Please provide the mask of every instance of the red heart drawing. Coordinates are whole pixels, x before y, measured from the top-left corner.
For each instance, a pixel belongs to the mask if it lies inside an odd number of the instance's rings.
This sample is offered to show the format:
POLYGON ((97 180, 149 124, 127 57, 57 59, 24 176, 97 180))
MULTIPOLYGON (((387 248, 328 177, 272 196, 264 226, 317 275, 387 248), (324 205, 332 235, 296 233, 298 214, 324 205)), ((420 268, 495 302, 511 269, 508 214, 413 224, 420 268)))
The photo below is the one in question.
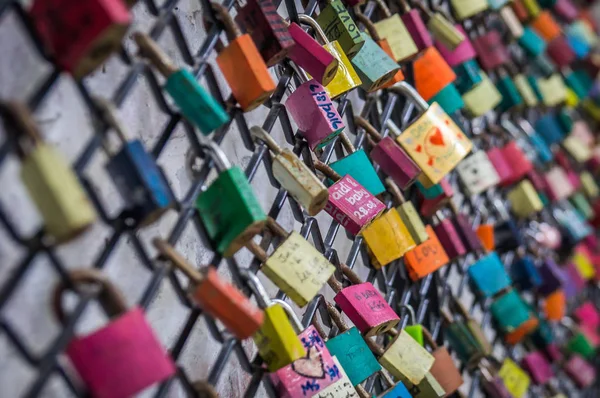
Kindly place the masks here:
POLYGON ((292 363, 292 369, 298 374, 306 378, 310 378, 321 379, 325 377, 325 372, 323 360, 322 356, 315 346, 309 348, 306 357, 298 359, 292 363))
POLYGON ((422 151, 422 147, 423 146, 419 145, 415 148, 416 152, 420 152, 419 153, 422 151))
POLYGON ((445 145, 443 136, 439 128, 435 128, 435 132, 429 137, 429 141, 434 145, 440 146, 444 146, 445 145))

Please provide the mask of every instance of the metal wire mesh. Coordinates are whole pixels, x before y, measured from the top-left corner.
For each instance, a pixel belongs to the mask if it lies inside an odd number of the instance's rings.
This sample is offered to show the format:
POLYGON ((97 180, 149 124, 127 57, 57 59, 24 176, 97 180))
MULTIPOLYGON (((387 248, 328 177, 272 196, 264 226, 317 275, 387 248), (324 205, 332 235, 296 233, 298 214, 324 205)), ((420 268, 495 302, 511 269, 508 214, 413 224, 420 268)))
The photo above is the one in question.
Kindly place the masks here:
MULTIPOLYGON (((243 345, 189 300, 185 284, 162 263, 153 258, 124 212, 112 217, 85 171, 97 151, 102 151, 101 138, 108 127, 97 122, 96 131, 73 165, 103 221, 111 230, 111 235, 92 263, 93 267, 102 269, 122 241, 126 240, 151 276, 147 281, 139 305, 148 310, 159 291, 161 284, 171 284, 179 299, 179 305, 190 308, 177 338, 168 348, 174 360, 178 360, 195 327, 202 318, 219 347, 217 358, 208 372, 207 382, 215 385, 225 377, 226 366, 235 357, 242 369, 250 375, 247 387, 239 396, 252 397, 257 395, 261 386, 269 396, 276 395, 268 376, 260 366, 260 360, 251 356, 243 345)), ((86 395, 61 358, 61 354, 74 334, 76 325, 85 314, 94 297, 85 295, 75 305, 66 324, 47 350, 38 354, 22 337, 3 310, 27 274, 33 272, 36 255, 43 253, 58 276, 68 282, 68 270, 54 246, 45 239, 43 229, 31 234, 21 234, 21 229, 10 216, 10 211, 0 203, 0 222, 13 242, 21 248, 24 254, 15 268, 0 285, 0 331, 31 369, 35 369, 35 377, 27 387, 23 396, 30 397, 41 396, 50 378, 58 375, 75 396, 86 395)), ((211 245, 193 203, 209 181, 214 165, 210 158, 205 158, 204 149, 192 127, 173 109, 161 89, 159 81, 149 67, 122 48, 119 57, 127 67, 127 72, 111 100, 119 107, 128 99, 142 74, 148 83, 153 97, 168 119, 163 130, 150 150, 155 159, 160 156, 177 128, 183 126, 185 134, 196 154, 204 159, 196 170, 193 184, 176 204, 177 219, 166 238, 175 245, 189 225, 196 230, 200 238, 198 244, 210 249, 211 245)), ((371 269, 367 279, 381 290, 390 304, 405 315, 402 305, 410 304, 416 311, 417 322, 427 326, 439 342, 443 341, 443 330, 438 309, 447 302, 449 289, 462 300, 473 300, 464 270, 475 259, 471 256, 452 264, 417 283, 410 282, 401 260, 378 271, 371 269)), ((301 226, 300 233, 336 265, 342 262, 353 268, 357 264, 369 264, 369 257, 360 237, 355 238, 341 231, 337 223, 330 221, 327 229, 320 228, 317 220, 307 215, 281 188, 267 213, 276 220, 283 209, 289 206, 294 218, 301 226), (346 258, 342 259, 335 247, 335 240, 353 240, 346 258)), ((208 58, 221 32, 219 24, 214 24, 196 54, 189 47, 174 12, 180 1, 168 0, 159 6, 154 0, 145 0, 144 4, 151 16, 150 35, 156 40, 168 30, 177 43, 177 49, 186 63, 193 67, 194 75, 205 83, 214 97, 223 102, 217 79, 208 58)), ((338 110, 347 120, 347 132, 359 148, 365 141, 364 132, 358 132, 353 123, 355 113, 366 117, 379 129, 390 117, 404 127, 414 114, 412 105, 395 95, 385 94, 379 97, 371 96, 349 99, 345 95, 338 100, 338 110), (359 113, 353 106, 363 106, 359 113)), ((295 131, 281 102, 295 77, 291 70, 284 70, 275 93, 266 105, 269 109, 261 127, 270 132, 278 122, 289 145, 310 164, 311 153, 306 144, 295 131)), ((265 170, 269 184, 279 189, 271 171, 271 160, 266 147, 254 145, 250 134, 248 118, 237 108, 231 114, 231 122, 213 135, 211 139, 219 145, 231 131, 232 124, 237 125, 244 146, 250 157, 245 171, 249 179, 254 179, 261 168, 265 170)), ((39 53, 48 59, 25 11, 18 1, 4 1, 0 6, 0 21, 7 12, 15 13, 39 53)), ((306 307, 302 320, 306 327, 317 314, 333 336, 338 330, 331 324, 324 306, 324 296, 319 296, 306 307)), ((46 79, 28 98, 29 106, 34 112, 55 87, 61 71, 54 69, 46 79)), ((155 397, 172 396, 169 389, 176 379, 189 396, 194 396, 193 382, 184 368, 180 366, 176 375, 152 392, 155 397)), ((243 286, 239 271, 244 266, 235 258, 225 259, 211 251, 210 263, 217 267, 226 264, 238 286, 243 286)), ((489 333, 489 304, 476 301, 470 307, 489 333)), ((99 116, 91 100, 91 91, 85 81, 77 83, 77 90, 92 115, 99 116)), ((343 156, 341 145, 334 142, 318 155, 323 161, 343 156)), ((366 390, 375 393, 383 391, 387 387, 376 374, 365 383, 366 390)), ((477 373, 473 379, 464 371, 469 396, 481 395, 477 373)), ((463 198, 462 208, 469 210, 473 217, 479 210, 482 198, 463 198)), ((500 338, 493 333, 489 336, 495 339, 495 354, 518 356, 513 350, 506 350, 500 338)), ((0 147, 0 167, 5 163, 13 148, 7 138, 0 147)), ((292 0, 286 0, 285 9, 292 20, 297 19, 297 6, 292 0)), ((561 384, 574 394, 579 394, 568 381, 560 376, 561 384)), ((317 2, 312 0, 304 11, 309 14, 315 10, 317 2)), ((268 235, 260 241, 264 248, 273 243, 268 235)), ((249 266, 256 273, 260 264, 255 258, 249 266)), ((365 12, 368 16, 373 10, 374 3, 370 1, 365 12)), ((209 10, 208 0, 201 0, 202 10, 209 10)), ((401 327, 411 320, 403 315, 401 327)), ((391 207, 391 197, 385 196, 385 203, 391 207)), ((500 198, 499 193, 491 193, 490 199, 500 198)), ((233 5, 233 0, 223 3, 230 9, 233 5)), ((465 122, 468 134, 472 126, 465 122)), ((280 291, 277 298, 286 298, 280 291)))

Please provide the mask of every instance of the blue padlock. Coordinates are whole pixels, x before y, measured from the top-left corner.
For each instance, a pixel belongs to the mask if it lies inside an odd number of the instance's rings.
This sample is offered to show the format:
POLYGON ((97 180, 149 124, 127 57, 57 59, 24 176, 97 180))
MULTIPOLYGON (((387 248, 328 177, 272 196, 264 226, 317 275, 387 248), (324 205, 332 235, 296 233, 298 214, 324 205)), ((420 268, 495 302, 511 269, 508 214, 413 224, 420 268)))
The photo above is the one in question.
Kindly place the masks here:
MULTIPOLYGON (((103 119, 117 134, 121 143, 121 149, 109 159, 105 167, 113 179, 126 205, 126 217, 135 220, 138 226, 148 225, 156 220, 169 209, 174 206, 174 199, 163 175, 159 169, 154 159, 145 149, 140 140, 127 140, 124 126, 117 120, 112 104, 105 100, 96 97, 94 101, 101 114, 103 119)), ((103 139, 103 143, 108 153, 112 153, 106 139, 103 139)))
POLYGON ((561 128, 555 115, 548 113, 537 120, 535 124, 535 129, 541 136, 544 141, 550 146, 559 143, 564 139, 564 135, 561 128))
POLYGON ((526 255, 520 258, 516 258, 511 267, 511 271, 510 271, 512 278, 516 284, 518 284, 521 289, 527 290, 539 287, 542 283, 542 278, 533 260, 530 256, 526 255))
POLYGON ((589 53, 591 49, 587 42, 582 39, 577 35, 567 34, 567 41, 569 45, 575 54, 578 59, 582 59, 586 57, 589 53))
POLYGON ((523 35, 518 38, 518 42, 521 47, 525 50, 527 54, 531 56, 536 57, 540 55, 545 51, 546 47, 546 42, 533 30, 529 27, 525 26, 523 31, 523 35))
POLYGON ((485 297, 491 297, 512 284, 509 276, 506 272, 500 259, 494 251, 477 260, 474 264, 469 267, 467 271, 472 283, 475 285, 477 291, 478 291, 485 297))

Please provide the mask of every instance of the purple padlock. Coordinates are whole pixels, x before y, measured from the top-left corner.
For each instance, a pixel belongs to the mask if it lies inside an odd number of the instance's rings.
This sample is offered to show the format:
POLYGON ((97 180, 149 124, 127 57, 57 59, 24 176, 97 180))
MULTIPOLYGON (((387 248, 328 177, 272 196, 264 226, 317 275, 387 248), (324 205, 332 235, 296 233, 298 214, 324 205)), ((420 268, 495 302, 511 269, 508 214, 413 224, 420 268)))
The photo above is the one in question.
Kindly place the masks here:
POLYGON ((473 40, 472 44, 479 58, 481 66, 487 71, 495 69, 507 63, 510 59, 510 55, 507 48, 502 41, 502 38, 499 32, 495 30, 490 30, 485 33, 477 37, 473 40))
POLYGON ((555 343, 551 343, 544 348, 544 352, 549 360, 556 363, 562 361, 563 357, 563 356, 562 352, 559 346, 555 343))
POLYGON ((454 225, 450 219, 446 219, 438 212, 437 220, 433 226, 435 234, 450 259, 452 260, 463 255, 467 252, 465 247, 454 225))
POLYGON ((560 288, 564 285, 564 276, 561 269, 557 263, 550 257, 546 257, 543 262, 539 269, 540 276, 542 277, 542 284, 538 287, 538 291, 541 295, 546 296, 551 294, 560 288))
POLYGON ((437 40, 435 40, 435 46, 439 52, 446 61, 452 68, 474 58, 477 54, 472 44, 463 28, 460 24, 456 24, 455 28, 463 34, 465 38, 454 51, 449 49, 437 40))
POLYGON ((584 289, 586 285, 586 281, 581 277, 581 275, 573 263, 569 262, 566 267, 565 272, 565 284, 563 287, 567 299, 570 299, 576 296, 584 289))
POLYGON ((567 39, 564 35, 560 35, 547 44, 547 49, 546 49, 548 57, 560 68, 568 66, 575 61, 576 57, 575 53, 569 44, 567 39))
POLYGON ((535 384, 540 385, 546 384, 548 381, 554 377, 554 372, 550 364, 541 352, 536 351, 526 355, 521 362, 523 369, 527 371, 530 375, 535 384))
POLYGON ((474 252, 482 249, 482 245, 480 240, 468 219, 467 216, 457 211, 456 211, 453 218, 452 217, 452 222, 461 239, 463 244, 468 252, 474 252))
POLYGON ((553 6, 553 10, 556 14, 567 22, 570 23, 574 22, 579 16, 579 11, 576 7, 571 0, 557 0, 553 6))

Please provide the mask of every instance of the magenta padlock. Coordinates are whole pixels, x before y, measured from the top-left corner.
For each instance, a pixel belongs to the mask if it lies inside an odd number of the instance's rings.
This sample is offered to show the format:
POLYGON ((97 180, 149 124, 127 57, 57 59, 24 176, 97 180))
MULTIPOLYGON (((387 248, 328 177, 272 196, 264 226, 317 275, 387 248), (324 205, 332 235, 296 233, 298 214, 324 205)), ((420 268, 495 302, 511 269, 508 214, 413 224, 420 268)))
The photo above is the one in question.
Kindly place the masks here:
POLYGON ((533 169, 533 165, 515 141, 511 141, 502 148, 501 151, 504 158, 511 169, 511 176, 507 181, 503 181, 500 185, 509 185, 519 181, 523 178, 533 169))
POLYGON ((546 51, 549 58, 553 61, 556 66, 560 68, 568 66, 575 61, 576 57, 575 53, 569 44, 567 38, 562 34, 555 38, 547 44, 547 47, 546 51))
POLYGON ((532 184, 535 189, 540 193, 546 193, 547 187, 546 181, 543 175, 538 171, 534 168, 531 168, 533 169, 529 171, 526 176, 532 184))
POLYGON ((296 23, 291 23, 288 28, 288 32, 294 41, 295 45, 288 55, 290 59, 313 76, 320 84, 327 85, 333 80, 337 72, 339 61, 296 23))
POLYGON ((594 367, 582 357, 576 354, 574 354, 564 363, 563 368, 566 374, 571 378, 578 388, 586 388, 592 385, 596 378, 596 371, 594 367))
POLYGON ((599 249, 599 243, 597 237, 592 234, 590 234, 583 239, 583 244, 584 242, 586 249, 587 247, 587 252, 597 252, 599 249))
POLYGON ((507 48, 502 42, 502 38, 499 32, 495 30, 490 30, 472 40, 472 44, 479 58, 481 66, 487 71, 492 70, 507 63, 510 59, 510 55, 507 48))
POLYGON ((581 180, 578 173, 575 170, 571 169, 567 171, 567 176, 572 186, 575 191, 579 190, 581 187, 581 180))
POLYGON ((579 11, 576 7, 571 0, 557 0, 553 6, 553 11, 560 17, 569 23, 573 22, 577 19, 579 15, 579 11))
POLYGON ((466 249, 454 225, 450 219, 446 219, 439 211, 434 218, 434 223, 433 228, 436 236, 450 259, 453 260, 467 253, 466 249))
POLYGON ((455 28, 463 34, 465 38, 458 46, 454 51, 450 50, 440 42, 436 40, 435 45, 439 52, 446 61, 451 67, 457 66, 463 63, 476 57, 476 52, 464 29, 460 24, 456 24, 455 28))
POLYGON ((544 350, 544 354, 545 352, 547 358, 552 362, 557 363, 563 360, 563 356, 562 352, 559 346, 555 343, 550 343, 549 345, 545 346, 544 350))
POLYGON ((452 219, 452 222, 461 239, 462 242, 468 252, 475 252, 483 249, 482 246, 481 241, 473 228, 466 215, 456 211, 452 219))
POLYGON ((486 151, 487 156, 494 167, 499 177, 499 185, 506 185, 508 181, 512 178, 512 169, 507 161, 504 156, 501 149, 497 147, 495 147, 486 151))
POLYGON ((595 330, 600 326, 600 314, 592 302, 587 301, 574 310, 574 315, 581 325, 585 325, 595 330))
POLYGON ((422 51, 433 45, 433 40, 431 35, 420 14, 419 10, 410 8, 406 1, 401 1, 404 11, 401 15, 401 19, 413 40, 419 51, 422 51))
POLYGON ((536 352, 529 353, 524 357, 521 363, 524 370, 526 370, 530 375, 534 383, 538 385, 542 385, 546 383, 554 377, 554 373, 550 364, 541 352, 535 351, 536 352))
MULTIPOLYGON (((322 85, 315 80, 311 79, 303 83, 295 90, 290 94, 285 104, 286 108, 296 123, 303 136, 307 141, 310 148, 313 150, 324 147, 340 134, 345 127, 344 123, 338 112, 336 107, 322 85)), ((305 75, 300 79, 305 79, 305 75)))
POLYGON ((176 370, 170 356, 157 339, 141 308, 137 307, 128 310, 125 300, 115 286, 97 269, 82 269, 69 272, 69 278, 74 284, 67 286, 66 282, 60 282, 54 292, 54 312, 59 322, 65 325, 67 320, 62 305, 63 294, 69 289, 93 285, 98 286, 101 290, 98 295, 102 307, 111 320, 109 324, 84 337, 73 337, 66 349, 66 354, 94 398, 127 398, 135 395, 139 392, 174 375, 176 370))

